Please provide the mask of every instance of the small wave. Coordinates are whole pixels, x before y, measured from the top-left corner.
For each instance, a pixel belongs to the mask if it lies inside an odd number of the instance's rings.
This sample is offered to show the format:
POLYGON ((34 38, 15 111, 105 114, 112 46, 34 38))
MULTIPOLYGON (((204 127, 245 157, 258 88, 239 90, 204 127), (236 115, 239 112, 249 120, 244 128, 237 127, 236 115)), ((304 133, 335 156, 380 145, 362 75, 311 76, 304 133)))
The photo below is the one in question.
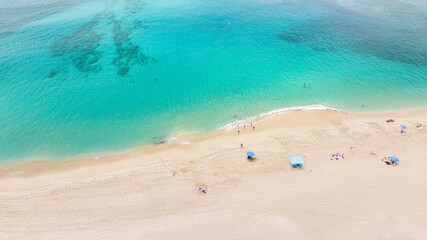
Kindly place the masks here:
POLYGON ((220 128, 229 131, 238 126, 244 124, 250 124, 251 122, 255 124, 276 116, 279 115, 285 114, 297 111, 312 110, 328 110, 326 109, 338 111, 340 110, 336 109, 322 105, 310 105, 308 106, 302 106, 283 108, 271 111, 254 116, 248 118, 244 120, 234 121, 220 128))
POLYGON ((190 144, 190 142, 185 140, 180 140, 176 137, 172 137, 168 139, 167 142, 168 143, 177 142, 181 144, 186 144, 184 145, 189 144, 190 144))
POLYGON ((10 174, 12 176, 21 175, 25 173, 26 170, 22 170, 20 171, 11 172, 10 174))

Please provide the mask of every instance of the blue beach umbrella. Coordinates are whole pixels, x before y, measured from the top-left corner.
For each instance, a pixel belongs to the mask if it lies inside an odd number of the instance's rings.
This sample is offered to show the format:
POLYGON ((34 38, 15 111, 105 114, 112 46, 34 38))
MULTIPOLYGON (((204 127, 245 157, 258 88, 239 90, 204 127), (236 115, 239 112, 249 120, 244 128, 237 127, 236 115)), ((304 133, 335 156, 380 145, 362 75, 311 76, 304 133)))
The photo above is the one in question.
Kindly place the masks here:
POLYGON ((394 156, 389 156, 390 160, 393 160, 391 161, 395 162, 400 160, 396 157, 394 156))
POLYGON ((249 151, 247 152, 247 156, 252 157, 256 154, 253 153, 255 152, 249 151))
POLYGON ((304 159, 303 161, 303 156, 298 156, 296 157, 288 157, 291 161, 291 165, 292 165, 301 164, 299 165, 305 164, 304 159))
POLYGON ((400 125, 402 129, 406 129, 407 127, 404 125, 400 125))

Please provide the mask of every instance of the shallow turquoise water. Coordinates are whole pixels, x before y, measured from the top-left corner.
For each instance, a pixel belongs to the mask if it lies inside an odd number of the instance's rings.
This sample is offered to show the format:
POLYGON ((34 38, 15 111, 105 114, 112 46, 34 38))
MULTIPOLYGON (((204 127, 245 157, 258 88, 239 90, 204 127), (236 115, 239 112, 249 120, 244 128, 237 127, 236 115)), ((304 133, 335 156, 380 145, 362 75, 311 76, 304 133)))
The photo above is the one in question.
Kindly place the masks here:
POLYGON ((0 160, 10 160, 31 157, 53 158, 123 149, 158 141, 178 131, 208 131, 234 120, 233 115, 238 113, 241 119, 278 108, 319 104, 350 111, 384 110, 427 106, 427 4, 422 1, 381 1, 283 0, 238 1, 184 0, 173 1, 159 0, 90 1, 77 0, 69 1, 53 0, 36 3, 26 0, 2 0, 0 7, 0 160))

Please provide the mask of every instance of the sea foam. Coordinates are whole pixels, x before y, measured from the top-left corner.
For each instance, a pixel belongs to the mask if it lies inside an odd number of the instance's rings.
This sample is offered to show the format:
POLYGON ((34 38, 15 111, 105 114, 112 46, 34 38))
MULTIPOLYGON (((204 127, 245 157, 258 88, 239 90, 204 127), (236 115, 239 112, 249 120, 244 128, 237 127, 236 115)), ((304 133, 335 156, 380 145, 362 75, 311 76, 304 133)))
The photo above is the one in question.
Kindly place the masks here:
POLYGON ((315 110, 327 110, 327 109, 336 111, 340 111, 340 110, 322 105, 309 105, 307 106, 301 106, 282 108, 274 110, 254 116, 247 118, 243 120, 234 121, 220 128, 229 131, 239 126, 240 125, 253 123, 254 124, 259 123, 265 120, 276 116, 279 115, 291 113, 296 111, 315 110))

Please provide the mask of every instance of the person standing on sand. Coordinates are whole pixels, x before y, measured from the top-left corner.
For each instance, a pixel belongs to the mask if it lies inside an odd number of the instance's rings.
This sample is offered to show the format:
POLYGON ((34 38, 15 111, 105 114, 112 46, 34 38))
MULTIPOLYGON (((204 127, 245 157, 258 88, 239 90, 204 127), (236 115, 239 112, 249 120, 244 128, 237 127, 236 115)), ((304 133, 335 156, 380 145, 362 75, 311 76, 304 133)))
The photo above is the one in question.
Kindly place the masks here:
POLYGON ((238 134, 240 134, 240 129, 238 129, 238 134))
POLYGON ((240 147, 243 148, 243 143, 241 143, 240 147))
POLYGON ((244 124, 244 131, 246 127, 246 124, 244 124))
POLYGON ((253 127, 253 131, 255 131, 255 124, 253 127))

